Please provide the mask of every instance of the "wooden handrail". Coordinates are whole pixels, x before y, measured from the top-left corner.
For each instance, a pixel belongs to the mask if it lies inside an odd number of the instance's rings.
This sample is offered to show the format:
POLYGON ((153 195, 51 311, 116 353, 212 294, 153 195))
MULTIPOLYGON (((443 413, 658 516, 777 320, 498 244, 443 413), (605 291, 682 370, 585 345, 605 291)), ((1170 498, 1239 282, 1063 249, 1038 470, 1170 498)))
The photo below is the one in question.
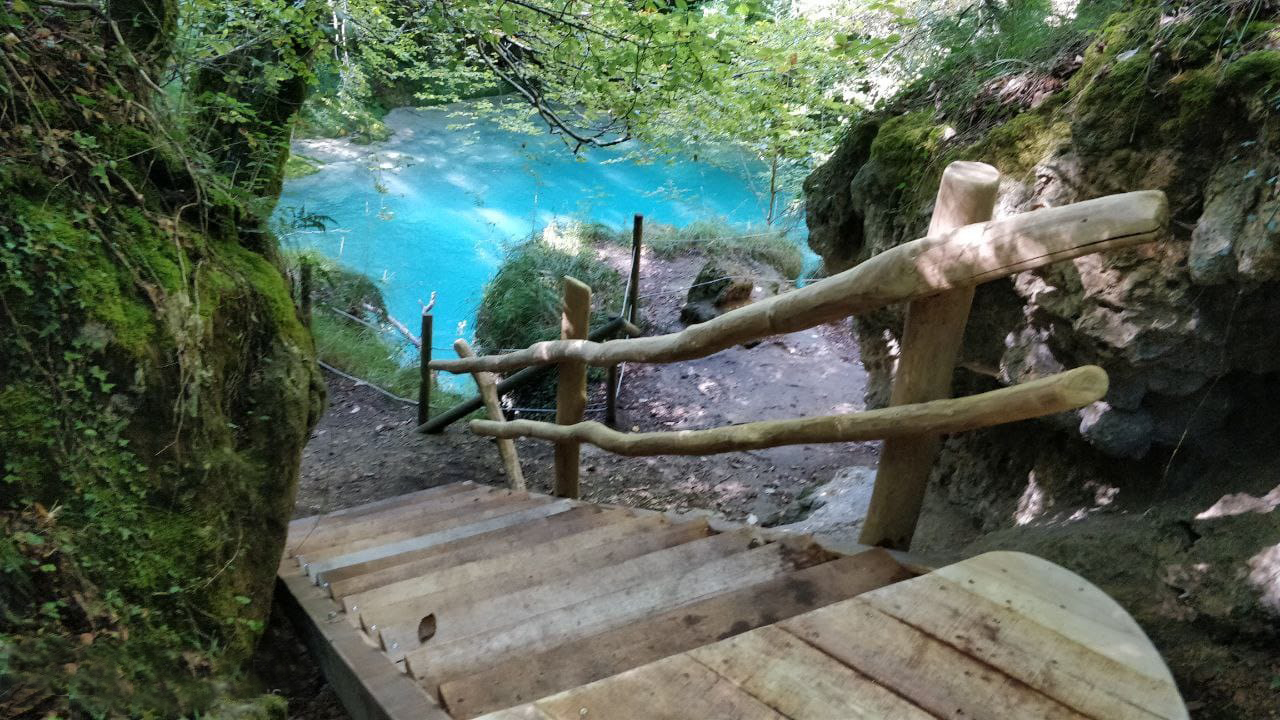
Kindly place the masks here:
POLYGON ((765 421, 701 430, 667 432, 621 433, 593 421, 564 425, 523 420, 504 422, 473 420, 470 428, 478 435, 500 438, 530 437, 557 442, 585 442, 622 456, 670 455, 702 455, 758 449, 788 445, 863 441, 926 433, 952 433, 1039 417, 1082 407, 1103 398, 1109 384, 1105 371, 1096 366, 1086 366, 1041 379, 968 397, 889 407, 866 412, 786 420, 765 421))
POLYGON ((925 297, 953 288, 969 286, 1095 252, 1133 246, 1157 239, 1169 221, 1165 193, 1141 190, 970 225, 933 237, 926 237, 892 248, 850 269, 801 289, 754 303, 673 334, 600 343, 578 340, 540 342, 522 351, 464 360, 433 360, 430 368, 452 372, 499 371, 578 360, 593 366, 607 366, 621 362, 673 362, 707 356, 728 347, 777 334, 793 332, 893 304, 925 297))

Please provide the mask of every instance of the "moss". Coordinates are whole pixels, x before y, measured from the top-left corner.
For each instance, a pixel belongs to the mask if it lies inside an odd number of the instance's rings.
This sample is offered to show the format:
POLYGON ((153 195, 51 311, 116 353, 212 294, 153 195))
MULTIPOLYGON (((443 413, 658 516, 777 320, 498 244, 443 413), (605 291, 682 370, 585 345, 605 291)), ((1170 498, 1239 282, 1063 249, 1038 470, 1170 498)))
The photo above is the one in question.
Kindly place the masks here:
POLYGON ((1071 139, 1070 124, 1055 116, 1051 109, 1043 109, 1019 115, 996 127, 977 143, 956 153, 956 159, 980 159, 998 168, 1004 176, 1024 180, 1029 173, 1058 147, 1071 139))
POLYGON ((284 171, 286 179, 294 179, 308 176, 319 172, 324 165, 320 162, 299 154, 291 153, 286 162, 284 171))
POLYGON ((1280 51, 1267 50, 1248 54, 1228 64, 1223 73, 1223 86, 1237 92, 1245 92, 1257 96, 1267 95, 1280 90, 1280 51))
POLYGON ((917 111, 892 118, 884 122, 872 143, 870 155, 871 160, 892 168, 908 169, 921 166, 934 153, 942 136, 944 128, 934 123, 932 113, 928 111, 917 111))
POLYGON ((1081 94, 1120 54, 1133 50, 1139 50, 1145 47, 1143 41, 1157 25, 1161 14, 1158 8, 1140 7, 1110 15, 1086 51, 1081 68, 1073 77, 1069 84, 1072 94, 1081 94))

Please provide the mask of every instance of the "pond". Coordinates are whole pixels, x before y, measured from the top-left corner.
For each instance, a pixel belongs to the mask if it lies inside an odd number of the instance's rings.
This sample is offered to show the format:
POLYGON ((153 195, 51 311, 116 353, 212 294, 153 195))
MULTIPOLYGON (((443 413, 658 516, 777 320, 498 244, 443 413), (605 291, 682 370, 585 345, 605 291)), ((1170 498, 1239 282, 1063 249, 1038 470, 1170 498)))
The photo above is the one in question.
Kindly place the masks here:
POLYGON ((574 155, 557 136, 532 136, 502 129, 494 122, 459 120, 454 107, 393 110, 384 120, 395 133, 389 141, 362 146, 339 140, 298 140, 293 151, 325 163, 318 173, 286 181, 277 212, 282 217, 299 208, 333 219, 327 232, 291 232, 291 245, 313 248, 379 281, 390 313, 416 329, 421 302, 437 292, 433 348, 452 357, 451 343, 457 336, 471 339, 483 285, 495 275, 506 248, 557 218, 598 221, 616 228, 629 227, 633 213, 643 214, 647 221, 681 226, 700 219, 721 219, 743 234, 763 229, 768 195, 744 159, 735 173, 688 157, 647 164, 626 157, 629 149, 593 149, 574 155))

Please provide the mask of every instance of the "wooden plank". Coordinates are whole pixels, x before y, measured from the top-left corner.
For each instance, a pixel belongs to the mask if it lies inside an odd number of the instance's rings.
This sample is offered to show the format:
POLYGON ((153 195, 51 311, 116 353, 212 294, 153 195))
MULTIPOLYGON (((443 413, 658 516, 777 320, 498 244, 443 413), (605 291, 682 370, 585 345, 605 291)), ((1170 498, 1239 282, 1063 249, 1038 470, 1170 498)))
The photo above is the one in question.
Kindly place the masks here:
POLYGON ((420 685, 404 674, 383 655, 365 643, 356 630, 344 622, 330 622, 329 613, 336 611, 336 606, 292 565, 284 568, 278 578, 279 598, 312 655, 353 720, 450 720, 420 685))
POLYGON ((686 605, 619 628, 568 642, 532 656, 522 656, 444 684, 439 690, 442 703, 455 718, 470 718, 599 680, 666 657, 912 577, 883 550, 873 550, 792 572, 768 581, 686 605))
MULTIPOLYGON (((456 493, 475 491, 479 486, 469 481, 463 481, 434 487, 361 505, 321 514, 296 519, 291 521, 289 525, 287 546, 291 548, 316 530, 329 524, 343 524, 378 511, 393 507, 422 504, 456 493)), ((290 549, 289 556, 293 554, 290 549)))
POLYGON ((491 667, 512 658, 542 652, 561 644, 606 631, 708 597, 763 582, 797 568, 795 549, 776 543, 713 561, 684 573, 669 573, 654 577, 645 583, 616 590, 518 622, 454 641, 438 644, 430 643, 406 655, 406 669, 433 688, 447 681, 491 667))
MULTIPOLYGON (((451 609, 483 604, 490 607, 502 605, 502 601, 488 602, 489 598, 513 599, 518 592, 521 599, 521 615, 534 614, 536 607, 547 608, 550 604, 537 605, 529 596, 536 596, 542 587, 554 586, 574 599, 583 598, 582 583, 566 583, 575 576, 596 573, 601 583, 610 582, 615 587, 628 581, 620 573, 629 571, 626 562, 707 536, 704 524, 688 524, 634 535, 606 549, 592 553, 578 565, 566 563, 557 567, 526 563, 524 567, 472 582, 443 587, 439 592, 390 604, 375 604, 359 611, 359 624, 370 631, 376 626, 380 646, 394 659, 400 659, 407 652, 420 646, 419 623, 429 615, 438 618, 451 613, 451 609)), ((513 615, 502 615, 504 621, 514 620, 513 615)), ((567 602, 562 598, 555 602, 567 602)))
MULTIPOLYGON (((501 422, 506 420, 496 389, 496 377, 492 373, 478 372, 472 375, 485 406, 490 421, 501 422)), ((513 490, 525 490, 526 484, 519 462, 517 450, 513 441, 498 439, 497 446, 508 480, 508 487, 513 490)), ((476 357, 468 343, 460 338, 454 341, 455 352, 462 358, 476 357)), ((427 422, 424 417, 419 424, 427 422)))
POLYGON ((510 554, 455 566, 346 598, 342 602, 348 612, 361 616, 363 625, 376 624, 385 629, 392 625, 412 619, 414 624, 433 608, 449 606, 457 600, 500 595, 620 563, 653 552, 708 536, 710 532, 705 521, 674 524, 664 518, 637 518, 628 521, 532 547, 510 554))
MULTIPOLYGON (((587 371, 586 365, 580 362, 561 362, 558 372, 556 407, 556 422, 562 425, 572 425, 582 420, 586 403, 586 392, 587 371)), ((591 306, 591 288, 574 278, 565 275, 563 282, 563 308, 561 330, 561 340, 582 340, 588 336, 591 306)), ((580 445, 575 442, 561 442, 555 446, 555 487, 554 492, 556 496, 576 499, 580 497, 579 481, 580 465, 580 445)))
MULTIPOLYGON (((1053 720, 1082 720, 1083 716, 1031 687, 884 613, 867 603, 865 595, 784 621, 779 626, 909 701, 939 717, 957 720, 1004 720, 1011 717, 1053 720)), ((880 591, 909 586, 909 581, 880 591)))
POLYGON ((578 506, 566 511, 517 526, 502 528, 426 548, 330 570, 325 574, 332 596, 336 599, 438 570, 490 557, 497 557, 542 543, 633 518, 636 514, 622 509, 603 509, 596 506, 578 506))
POLYGON ((1112 599, 1075 574, 1046 561, 1023 553, 999 552, 990 553, 941 569, 937 576, 953 581, 973 594, 1027 617, 1101 656, 1126 666, 1150 679, 1173 684, 1170 674, 1158 652, 1133 619, 1112 599))
POLYGON ((503 489, 484 487, 471 492, 456 494, 427 503, 387 508, 341 525, 317 528, 296 555, 317 559, 325 552, 347 543, 367 541, 393 531, 404 531, 456 518, 466 513, 480 510, 498 503, 527 499, 527 494, 519 494, 503 489))
POLYGON ((626 456, 677 455, 702 455, 759 449, 789 445, 846 442, 914 436, 922 432, 957 432, 1028 419, 1082 407, 1104 397, 1109 383, 1105 371, 1095 366, 1086 366, 1044 378, 967 397, 891 407, 870 411, 794 419, 762 421, 698 430, 623 433, 591 420, 568 426, 527 420, 496 423, 479 419, 470 423, 475 434, 501 438, 531 437, 558 442, 587 442, 610 452, 626 456))
MULTIPOLYGON (((900 355, 892 387, 891 406, 902 406, 950 398, 952 377, 975 291, 973 284, 911 301, 907 309, 900 355)), ((872 497, 860 539, 863 544, 884 546, 908 550, 923 501, 929 474, 940 446, 940 435, 927 432, 885 440, 872 497)), ((991 220, 1001 173, 988 164, 972 162, 952 162, 943 172, 928 232, 933 237, 973 223, 991 220)))
POLYGON ((796 720, 839 718, 850 720, 931 720, 934 716, 776 626, 768 626, 707 646, 689 651, 686 656, 704 665, 786 717, 796 720))
MULTIPOLYGON (((913 580, 910 592, 870 594, 864 598, 870 605, 1035 688, 1088 717, 1139 720, 1186 718, 1186 712, 1173 682, 1151 679, 1127 665, 1102 655, 1038 623, 1035 616, 1028 616, 968 591, 966 587, 934 574, 913 580)), ((1104 641, 1113 643, 1118 634, 1112 633, 1104 641)))
POLYGON ((572 507, 571 501, 544 502, 525 509, 429 533, 335 557, 311 564, 305 570, 314 578, 319 578, 328 570, 377 559, 390 557, 446 543, 455 540, 525 523, 567 511, 572 507))
POLYGON ((434 361, 433 369, 467 373, 479 370, 497 372, 574 360, 601 367, 624 362, 673 362, 703 357, 744 342, 801 330, 956 288, 970 286, 1088 254, 1147 243, 1162 237, 1168 222, 1167 198, 1161 191, 1140 191, 1105 197, 971 225, 899 245, 852 268, 796 290, 753 303, 677 333, 599 343, 584 341, 545 341, 516 352, 464 360, 434 361))
POLYGON ((781 720, 785 718, 706 667, 681 654, 617 676, 536 702, 536 710, 555 720, 580 720, 593 718, 613 720, 781 720))
POLYGON ((529 497, 515 492, 511 497, 494 496, 478 499, 473 503, 416 516, 404 517, 367 530, 365 535, 353 537, 317 550, 306 549, 297 557, 300 564, 315 564, 335 557, 352 554, 359 551, 430 534, 537 507, 547 504, 550 499, 543 497, 529 497))
MULTIPOLYGON (((398 608, 389 613, 392 621, 408 625, 397 629, 393 634, 397 641, 415 633, 422 618, 429 613, 435 617, 435 635, 424 645, 414 642, 406 652, 432 648, 515 623, 625 587, 656 581, 663 576, 684 575, 711 561, 748 550, 752 539, 747 534, 725 534, 706 537, 646 554, 608 566, 559 578, 503 594, 491 594, 483 584, 468 588, 468 595, 461 597, 445 595, 446 604, 432 606, 413 601, 408 608, 398 608)), ((362 626, 372 633, 377 632, 379 626, 373 615, 367 616, 361 609, 362 626)), ((680 540, 687 537, 689 529, 681 529, 680 540)), ((702 528, 694 528, 700 535, 702 528)))

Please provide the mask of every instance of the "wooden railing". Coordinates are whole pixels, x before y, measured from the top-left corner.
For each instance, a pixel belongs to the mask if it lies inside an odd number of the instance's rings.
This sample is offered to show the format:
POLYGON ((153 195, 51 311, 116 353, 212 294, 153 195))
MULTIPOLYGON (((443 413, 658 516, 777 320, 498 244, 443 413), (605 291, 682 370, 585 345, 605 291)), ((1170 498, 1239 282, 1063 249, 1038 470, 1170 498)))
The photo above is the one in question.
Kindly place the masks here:
POLYGON ((432 361, 431 369, 454 372, 489 373, 556 364, 561 368, 556 423, 504 421, 499 411, 470 425, 477 434, 508 440, 518 437, 542 438, 556 443, 556 495, 578 497, 578 446, 584 442, 624 455, 701 455, 795 444, 886 439, 861 542, 906 550, 910 544, 941 435, 1072 410, 1102 399, 1108 387, 1105 371, 1091 366, 971 397, 950 400, 950 383, 975 287, 981 283, 1092 253, 1134 246, 1157 239, 1168 225, 1165 194, 1157 191, 1131 192, 990 221, 1000 173, 987 164, 963 162, 950 165, 943 176, 928 235, 880 254, 848 270, 799 289, 727 313, 674 334, 597 342, 587 340, 586 313, 591 290, 572 278, 565 278, 565 313, 561 340, 538 343, 510 354, 432 361), (621 433, 594 422, 581 422, 587 366, 613 366, 621 362, 667 363, 703 357, 735 345, 796 331, 905 301, 909 306, 890 408, 859 413, 751 423, 697 431, 621 433))

